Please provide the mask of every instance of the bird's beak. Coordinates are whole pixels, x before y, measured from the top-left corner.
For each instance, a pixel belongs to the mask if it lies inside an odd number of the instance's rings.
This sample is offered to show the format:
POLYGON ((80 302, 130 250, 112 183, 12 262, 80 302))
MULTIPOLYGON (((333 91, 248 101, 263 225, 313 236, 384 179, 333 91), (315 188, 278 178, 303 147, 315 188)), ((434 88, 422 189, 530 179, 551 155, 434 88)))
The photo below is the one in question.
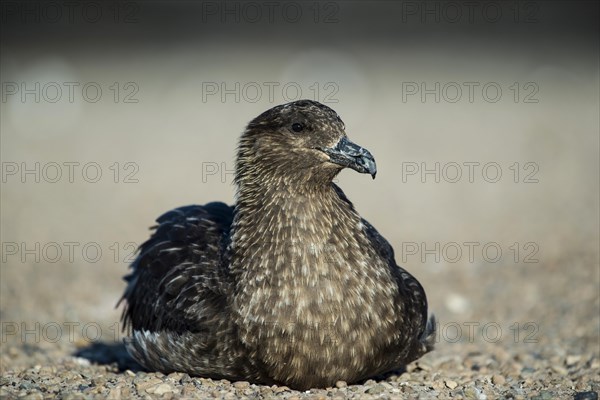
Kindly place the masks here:
POLYGON ((320 150, 329 155, 330 159, 329 161, 342 166, 351 168, 361 173, 369 173, 374 180, 377 172, 375 160, 371 153, 364 148, 357 145, 344 136, 336 145, 330 148, 320 148, 320 150))

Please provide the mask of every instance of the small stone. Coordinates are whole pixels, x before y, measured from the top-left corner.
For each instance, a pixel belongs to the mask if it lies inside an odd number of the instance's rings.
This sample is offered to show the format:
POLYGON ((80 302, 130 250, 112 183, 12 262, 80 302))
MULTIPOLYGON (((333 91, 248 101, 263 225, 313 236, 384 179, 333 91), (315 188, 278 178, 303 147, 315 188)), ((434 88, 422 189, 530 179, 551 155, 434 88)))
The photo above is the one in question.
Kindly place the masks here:
POLYGON ((570 355, 566 357, 566 364, 567 366, 571 366, 577 364, 581 359, 582 358, 581 355, 570 355))
POLYGON ((31 381, 25 380, 19 384, 19 388, 22 389, 26 390, 30 390, 35 386, 31 381))
POLYGON ((596 392, 589 391, 587 392, 583 392, 575 393, 574 398, 574 400, 598 400, 598 393, 596 392))
POLYGON ((249 382, 245 381, 237 381, 233 383, 234 388, 241 390, 243 390, 249 388, 250 386, 249 382))
POLYGON ((419 369, 423 370, 424 371, 429 371, 433 368, 430 365, 425 362, 421 361, 420 361, 416 363, 419 369))
POLYGON ((159 379, 155 378, 147 379, 144 378, 140 379, 136 379, 135 383, 136 389, 139 393, 146 391, 150 388, 151 388, 163 382, 159 379))
POLYGON ((198 390, 194 385, 190 384, 186 384, 183 386, 182 393, 182 397, 185 398, 192 397, 192 395, 196 393, 198 390))
POLYGON ((446 308, 450 311, 457 314, 463 314, 470 309, 470 305, 469 300, 465 297, 456 293, 452 293, 446 297, 445 302, 446 308))
POLYGON ((157 385, 150 388, 146 390, 146 392, 151 393, 158 395, 162 395, 168 393, 173 392, 173 390, 172 386, 167 383, 163 383, 158 385, 157 385))
POLYGON ((366 393, 371 394, 381 394, 385 389, 382 385, 378 384, 375 385, 367 390, 366 393))
POLYGON ((581 377, 579 381, 576 384, 574 389, 578 392, 582 392, 586 391, 590 389, 589 382, 586 378, 588 377, 583 376, 585 377, 581 377))
POLYGON ((550 368, 552 368, 552 370, 560 375, 567 375, 568 373, 567 369, 559 365, 554 365, 550 368))
POLYGON ((181 381, 184 375, 183 373, 179 372, 174 372, 167 375, 167 379, 171 380, 172 381, 177 382, 181 381))
POLYGON ((121 392, 122 398, 128 399, 129 398, 133 397, 131 393, 131 389, 127 386, 122 386, 121 388, 121 392))
POLYGON ((487 399, 487 397, 483 392, 482 390, 478 388, 473 386, 469 386, 463 390, 463 392, 465 399, 472 400, 483 400, 487 399))
POLYGON ((122 396, 121 389, 120 387, 116 387, 111 389, 108 394, 107 399, 115 399, 115 400, 123 398, 122 396))
POLYGON ((337 381, 335 384, 336 387, 339 388, 346 388, 348 386, 347 383, 348 382, 342 381, 337 381))
POLYGON ((438 380, 432 382, 430 386, 433 389, 437 391, 440 391, 444 389, 445 385, 442 381, 438 380))
POLYGON ((445 383, 446 387, 448 387, 450 389, 454 389, 458 386, 457 382, 456 382, 452 380, 446 380, 445 383))
POLYGON ((317 389, 313 388, 306 392, 306 393, 310 393, 312 394, 311 399, 317 400, 318 399, 326 400, 327 398, 327 391, 323 389, 317 389))
POLYGON ((101 375, 97 377, 92 379, 92 383, 96 386, 103 386, 106 384, 107 380, 104 376, 101 375))
POLYGON ((290 391, 289 387, 285 386, 278 386, 273 389, 273 392, 277 394, 280 393, 287 391, 290 391))
POLYGON ((525 367, 521 369, 520 375, 523 377, 525 377, 534 373, 535 371, 536 370, 530 367, 525 367))
POLYGON ((554 397, 552 393, 548 391, 542 391, 540 394, 541 399, 544 400, 552 400, 554 397))
POLYGON ((75 366, 80 366, 87 367, 91 366, 91 362, 88 359, 80 357, 72 357, 67 360, 67 362, 77 365, 75 366))
POLYGON ((494 374, 492 378, 492 383, 495 385, 501 385, 505 383, 506 381, 505 377, 501 375, 497 374, 494 374))
POLYGON ((21 398, 24 400, 43 400, 43 396, 42 393, 38 392, 33 392, 21 398))

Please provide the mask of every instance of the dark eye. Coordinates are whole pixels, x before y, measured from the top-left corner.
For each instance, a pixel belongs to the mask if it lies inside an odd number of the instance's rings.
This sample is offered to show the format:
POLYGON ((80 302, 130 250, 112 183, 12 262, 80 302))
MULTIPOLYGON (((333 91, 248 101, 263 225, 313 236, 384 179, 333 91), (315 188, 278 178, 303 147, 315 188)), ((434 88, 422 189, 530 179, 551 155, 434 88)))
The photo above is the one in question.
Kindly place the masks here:
POLYGON ((301 132, 304 128, 304 126, 300 123, 296 123, 292 124, 292 130, 295 132, 301 132))

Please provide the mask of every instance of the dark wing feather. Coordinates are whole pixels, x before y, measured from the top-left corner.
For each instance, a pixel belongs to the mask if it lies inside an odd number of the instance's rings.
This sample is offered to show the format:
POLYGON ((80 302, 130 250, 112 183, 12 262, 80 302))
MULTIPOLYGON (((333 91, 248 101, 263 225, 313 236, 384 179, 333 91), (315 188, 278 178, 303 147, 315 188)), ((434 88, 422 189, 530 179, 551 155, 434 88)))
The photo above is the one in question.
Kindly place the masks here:
MULTIPOLYGON (((401 312, 408 314, 406 320, 411 321, 411 326, 403 326, 402 328, 408 335, 419 339, 419 343, 410 350, 411 355, 406 356, 407 359, 416 359, 426 352, 431 351, 433 348, 435 337, 435 319, 433 315, 428 321, 428 303, 424 289, 417 279, 403 268, 397 265, 393 248, 387 240, 367 221, 361 217, 364 232, 381 258, 386 261, 398 285, 399 293, 405 307, 401 312)), ((352 204, 338 186, 334 184, 334 187, 339 196, 353 208, 352 204)))
POLYGON ((203 206, 195 205, 181 207, 168 212, 158 218, 153 235, 140 247, 138 256, 131 265, 133 271, 124 279, 129 283, 122 299, 126 301, 122 319, 126 327, 136 330, 160 331, 200 333, 208 327, 226 311, 228 299, 231 295, 231 285, 227 268, 226 252, 233 215, 233 208, 223 203, 215 202, 203 206))

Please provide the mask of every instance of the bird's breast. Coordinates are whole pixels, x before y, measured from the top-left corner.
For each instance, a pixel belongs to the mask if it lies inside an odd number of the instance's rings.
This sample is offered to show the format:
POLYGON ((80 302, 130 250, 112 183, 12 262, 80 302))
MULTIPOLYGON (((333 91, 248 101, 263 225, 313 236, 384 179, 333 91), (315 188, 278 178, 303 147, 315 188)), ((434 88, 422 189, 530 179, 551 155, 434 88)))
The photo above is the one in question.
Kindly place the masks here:
POLYGON ((314 374, 316 367, 324 373, 355 378, 349 374, 360 373, 365 360, 376 358, 374 353, 388 346, 394 337, 395 312, 393 287, 389 285, 391 277, 385 276, 386 268, 371 254, 363 248, 346 240, 337 244, 329 240, 279 244, 265 252, 258 252, 256 262, 262 264, 249 267, 245 276, 240 277, 244 282, 235 304, 242 339, 248 347, 254 348, 259 359, 271 365, 276 374, 275 378, 288 379, 287 374, 299 373, 314 374), (258 254, 271 254, 263 258, 258 254), (281 359, 289 360, 282 365, 281 359))

